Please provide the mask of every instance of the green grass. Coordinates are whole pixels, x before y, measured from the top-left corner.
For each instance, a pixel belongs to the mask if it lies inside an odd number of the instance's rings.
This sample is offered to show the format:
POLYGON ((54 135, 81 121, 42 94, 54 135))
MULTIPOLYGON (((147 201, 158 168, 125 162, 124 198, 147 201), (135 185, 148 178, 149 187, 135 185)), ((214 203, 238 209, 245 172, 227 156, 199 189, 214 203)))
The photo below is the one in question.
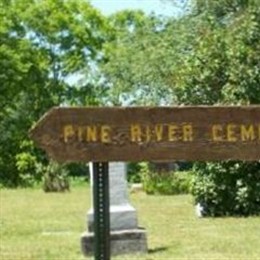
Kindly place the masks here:
MULTIPOLYGON (((189 195, 173 196, 149 196, 141 192, 131 194, 131 201, 138 211, 139 224, 147 229, 149 253, 145 255, 133 255, 119 256, 112 259, 150 260, 165 259, 193 259, 204 260, 240 259, 247 260, 260 259, 260 217, 238 218, 208 218, 200 219, 195 216, 192 199, 189 195)), ((71 192, 62 194, 47 194, 39 189, 19 189, 15 190, 1 189, 0 195, 0 260, 73 260, 84 259, 80 250, 80 235, 86 228, 86 213, 90 206, 90 188, 77 185, 77 187, 72 187, 71 192)))

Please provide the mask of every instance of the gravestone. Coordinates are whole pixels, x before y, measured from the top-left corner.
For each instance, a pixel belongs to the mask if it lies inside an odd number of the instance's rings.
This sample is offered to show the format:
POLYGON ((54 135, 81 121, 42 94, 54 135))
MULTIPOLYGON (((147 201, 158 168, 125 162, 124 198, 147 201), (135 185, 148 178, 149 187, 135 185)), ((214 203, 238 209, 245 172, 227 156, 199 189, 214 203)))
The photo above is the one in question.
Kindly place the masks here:
MULTIPOLYGON (((147 252, 147 241, 145 229, 139 228, 138 225, 137 214, 136 210, 129 202, 126 175, 126 164, 121 162, 109 163, 109 175, 110 197, 110 229, 111 253, 115 255, 119 254, 143 252, 143 253, 147 252)), ((82 251, 85 255, 89 255, 93 253, 93 237, 94 223, 93 206, 87 214, 88 232, 83 233, 81 240, 82 251)), ((91 180, 93 180, 92 175, 93 177, 92 163, 90 163, 90 168, 91 180)))

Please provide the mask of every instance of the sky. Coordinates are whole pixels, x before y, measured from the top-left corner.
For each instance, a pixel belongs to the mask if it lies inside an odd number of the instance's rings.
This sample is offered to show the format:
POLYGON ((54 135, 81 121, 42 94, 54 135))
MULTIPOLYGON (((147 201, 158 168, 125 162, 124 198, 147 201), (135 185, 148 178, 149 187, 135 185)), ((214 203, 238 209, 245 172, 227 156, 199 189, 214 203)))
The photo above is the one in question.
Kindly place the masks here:
POLYGON ((166 1, 158 0, 90 0, 93 6, 100 10, 105 15, 109 15, 118 11, 125 9, 139 9, 143 10, 146 14, 154 13, 158 15, 162 15, 171 16, 177 12, 179 11, 170 3, 166 1))

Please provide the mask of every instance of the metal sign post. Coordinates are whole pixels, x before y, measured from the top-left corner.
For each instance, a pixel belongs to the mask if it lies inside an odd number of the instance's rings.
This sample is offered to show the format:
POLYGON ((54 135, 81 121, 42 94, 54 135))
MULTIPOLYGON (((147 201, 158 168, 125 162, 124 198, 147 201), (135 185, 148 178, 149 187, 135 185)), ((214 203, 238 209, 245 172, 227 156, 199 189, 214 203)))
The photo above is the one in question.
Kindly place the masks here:
POLYGON ((94 236, 95 260, 110 260, 110 224, 109 201, 109 179, 108 172, 109 174, 108 162, 93 162, 93 187, 94 209, 94 236))

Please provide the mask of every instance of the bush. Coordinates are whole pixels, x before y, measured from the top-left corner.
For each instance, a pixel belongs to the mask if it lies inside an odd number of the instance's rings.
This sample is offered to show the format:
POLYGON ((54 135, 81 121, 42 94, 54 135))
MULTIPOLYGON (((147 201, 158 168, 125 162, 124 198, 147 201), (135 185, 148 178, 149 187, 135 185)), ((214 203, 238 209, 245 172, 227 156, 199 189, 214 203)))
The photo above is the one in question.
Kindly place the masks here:
POLYGON ((148 164, 143 163, 145 164, 142 165, 141 175, 143 186, 147 194, 161 194, 165 195, 182 194, 189 193, 190 189, 190 185, 192 176, 192 173, 187 171, 171 171, 167 172, 167 171, 156 172, 149 170, 148 164))
POLYGON ((45 168, 45 172, 43 176, 43 190, 46 192, 60 192, 69 191, 70 189, 68 174, 68 171, 65 166, 53 161, 50 161, 49 165, 45 168))
POLYGON ((66 165, 66 169, 68 170, 69 174, 69 176, 75 178, 73 179, 78 178, 82 179, 83 177, 87 182, 89 179, 89 166, 85 163, 70 163, 66 165))
POLYGON ((195 198, 195 203, 199 203, 203 209, 203 215, 208 216, 237 216, 260 215, 260 162, 250 163, 241 163, 233 161, 221 163, 200 163, 195 166, 195 173, 192 185, 192 193, 195 198))
POLYGON ((13 180, 13 182, 14 186, 31 187, 40 182, 41 180, 42 174, 41 169, 42 171, 42 163, 37 160, 37 157, 35 152, 34 149, 32 141, 24 140, 23 140, 20 145, 21 152, 17 153, 15 157, 16 175, 15 177, 16 181, 13 180))
POLYGON ((141 181, 141 175, 140 175, 142 167, 142 163, 136 163, 130 162, 132 163, 128 163, 127 168, 127 180, 131 183, 140 183, 141 181))

